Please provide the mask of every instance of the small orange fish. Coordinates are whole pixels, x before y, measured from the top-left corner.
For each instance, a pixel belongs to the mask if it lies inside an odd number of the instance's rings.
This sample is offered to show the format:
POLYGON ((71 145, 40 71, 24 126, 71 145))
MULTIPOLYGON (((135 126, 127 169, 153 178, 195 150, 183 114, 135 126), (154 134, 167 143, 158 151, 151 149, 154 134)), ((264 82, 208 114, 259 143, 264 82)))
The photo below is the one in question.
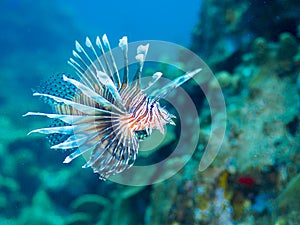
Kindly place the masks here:
POLYGON ((162 72, 157 72, 153 75, 152 80, 145 89, 141 87, 141 79, 144 62, 149 48, 149 44, 138 46, 136 57, 139 67, 133 79, 129 80, 128 53, 128 44, 126 36, 120 39, 119 46, 122 50, 124 59, 124 72, 122 81, 106 34, 102 36, 102 42, 98 36, 96 40, 96 49, 88 37, 85 43, 87 49, 83 48, 76 40, 75 44, 76 50, 72 50, 74 58, 70 58, 68 62, 76 71, 78 79, 62 74, 54 78, 32 95, 42 97, 45 101, 53 106, 54 113, 29 112, 23 116, 33 115, 50 117, 55 120, 55 124, 47 128, 42 128, 34 130, 29 133, 40 133, 48 135, 53 149, 74 150, 71 154, 65 158, 64 163, 68 163, 77 157, 87 152, 92 152, 89 159, 83 168, 92 167, 95 173, 100 174, 100 179, 107 179, 111 174, 119 173, 131 167, 136 159, 139 147, 139 141, 150 135, 153 129, 157 129, 164 134, 164 125, 169 124, 176 125, 173 121, 174 116, 159 104, 159 100, 165 96, 172 90, 184 83, 202 70, 198 69, 189 72, 176 79, 160 89, 152 91, 149 97, 145 92, 162 76, 162 72))

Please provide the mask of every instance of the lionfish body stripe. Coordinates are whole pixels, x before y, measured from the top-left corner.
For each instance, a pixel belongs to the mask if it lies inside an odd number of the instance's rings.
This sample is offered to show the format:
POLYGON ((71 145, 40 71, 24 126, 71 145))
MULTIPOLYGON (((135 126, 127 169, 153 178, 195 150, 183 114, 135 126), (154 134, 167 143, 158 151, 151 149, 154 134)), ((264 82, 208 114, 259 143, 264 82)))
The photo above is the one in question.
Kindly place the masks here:
POLYGON ((91 152, 90 157, 83 168, 91 167, 95 173, 99 173, 101 179, 107 179, 111 174, 119 173, 131 167, 136 159, 139 147, 139 141, 150 135, 153 129, 157 129, 164 135, 164 125, 169 124, 176 125, 173 121, 174 116, 161 106, 158 101, 172 90, 185 82, 201 71, 201 69, 197 69, 178 78, 161 89, 154 90, 149 97, 144 91, 150 89, 153 85, 162 76, 162 72, 156 72, 146 88, 141 88, 141 80, 142 70, 150 44, 140 45, 137 49, 136 59, 139 64, 134 80, 130 82, 128 59, 128 45, 126 36, 120 39, 119 46, 123 52, 124 62, 124 72, 122 82, 107 36, 103 34, 102 41, 97 36, 95 48, 90 39, 86 38, 85 44, 87 49, 81 46, 79 42, 75 41, 75 49, 72 53, 74 58, 70 58, 68 62, 76 71, 78 79, 74 79, 68 75, 62 74, 54 78, 38 91, 32 95, 39 96, 53 107, 54 113, 29 112, 23 116, 44 116, 54 119, 55 122, 62 121, 47 128, 36 129, 28 133, 45 133, 53 144, 50 148, 57 149, 72 149, 71 153, 65 158, 64 163, 68 163, 87 152, 91 152), (54 135, 61 135, 59 139, 54 135))

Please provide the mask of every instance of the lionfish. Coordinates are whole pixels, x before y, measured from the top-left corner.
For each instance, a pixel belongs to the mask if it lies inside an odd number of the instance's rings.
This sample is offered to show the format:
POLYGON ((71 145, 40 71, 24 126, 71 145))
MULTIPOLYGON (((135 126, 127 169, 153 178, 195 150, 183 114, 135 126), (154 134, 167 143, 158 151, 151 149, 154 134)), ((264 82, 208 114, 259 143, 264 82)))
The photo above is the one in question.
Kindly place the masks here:
POLYGON ((119 173, 131 167, 135 162, 139 148, 139 142, 150 135, 153 129, 157 129, 164 135, 164 125, 169 124, 175 125, 173 120, 174 116, 159 104, 159 100, 164 97, 173 89, 181 85, 202 70, 198 69, 184 74, 160 89, 153 90, 148 96, 145 91, 150 89, 162 75, 161 71, 154 73, 147 87, 141 87, 141 78, 143 67, 148 50, 149 44, 137 46, 136 58, 139 66, 134 76, 130 80, 128 60, 128 43, 126 35, 118 42, 122 52, 124 64, 122 82, 116 63, 110 44, 105 33, 101 40, 97 35, 95 47, 87 36, 85 42, 86 49, 79 42, 75 41, 75 50, 73 50, 73 57, 67 62, 75 69, 78 79, 65 74, 61 74, 53 78, 33 93, 33 96, 39 96, 53 107, 54 113, 28 112, 23 116, 45 116, 55 121, 49 127, 32 130, 29 134, 34 133, 46 134, 52 145, 51 149, 73 150, 65 159, 63 163, 68 163, 79 156, 90 151, 90 156, 83 168, 91 167, 95 173, 100 174, 100 179, 107 179, 110 175, 119 173))

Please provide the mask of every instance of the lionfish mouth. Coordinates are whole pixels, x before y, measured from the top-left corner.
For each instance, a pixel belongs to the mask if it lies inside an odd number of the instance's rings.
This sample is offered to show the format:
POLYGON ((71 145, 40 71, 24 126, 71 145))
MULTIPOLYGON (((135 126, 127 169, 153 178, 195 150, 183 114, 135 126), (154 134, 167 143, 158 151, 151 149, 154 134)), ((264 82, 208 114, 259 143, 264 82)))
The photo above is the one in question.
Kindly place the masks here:
POLYGON ((168 123, 174 125, 173 115, 159 105, 159 100, 201 71, 201 69, 197 69, 181 76, 160 89, 154 89, 153 86, 162 75, 161 71, 154 73, 147 87, 141 87, 141 79, 144 62, 149 48, 149 44, 138 46, 136 57, 139 67, 134 76, 130 77, 128 63, 128 44, 126 35, 118 43, 123 53, 124 67, 124 73, 121 79, 107 36, 103 34, 102 41, 97 37, 94 46, 87 36, 85 43, 86 49, 76 41, 73 56, 68 62, 75 70, 77 79, 70 75, 60 74, 51 78, 35 92, 33 96, 39 96, 53 107, 54 113, 29 112, 23 116, 45 116, 54 120, 49 127, 32 130, 29 134, 34 133, 46 134, 51 144, 52 149, 72 150, 63 163, 68 163, 85 153, 90 152, 90 156, 83 168, 91 167, 95 173, 100 174, 100 179, 105 179, 114 174, 119 173, 129 168, 133 165, 139 151, 139 141, 143 140, 151 135, 153 129, 157 129, 164 134, 164 128, 168 123), (149 97, 144 91, 153 88, 149 97))

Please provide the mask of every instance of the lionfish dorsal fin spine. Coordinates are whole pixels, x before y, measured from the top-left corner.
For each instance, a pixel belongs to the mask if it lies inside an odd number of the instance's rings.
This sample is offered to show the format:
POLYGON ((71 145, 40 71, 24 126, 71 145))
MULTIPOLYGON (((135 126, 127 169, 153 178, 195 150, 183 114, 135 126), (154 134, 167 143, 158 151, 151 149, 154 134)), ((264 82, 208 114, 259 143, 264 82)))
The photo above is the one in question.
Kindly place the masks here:
POLYGON ((106 34, 104 34, 102 38, 104 45, 104 46, 108 49, 109 53, 113 68, 114 72, 113 70, 113 75, 116 75, 114 76, 113 76, 115 84, 116 82, 119 90, 121 87, 121 82, 120 77, 117 66, 116 67, 116 63, 113 55, 112 52, 109 41, 106 34))
POLYGON ((106 70, 102 71, 107 74, 113 79, 113 73, 111 67, 110 69, 110 64, 108 60, 102 44, 100 39, 98 35, 96 38, 96 43, 97 47, 101 50, 102 56, 106 66, 107 72, 106 70))
POLYGON ((88 37, 86 37, 86 41, 85 43, 88 48, 92 49, 93 52, 96 58, 98 63, 99 63, 100 69, 101 70, 105 72, 104 66, 103 65, 94 47, 92 43, 88 37))
POLYGON ((197 74, 203 69, 201 67, 190 72, 188 72, 181 76, 177 78, 162 88, 160 89, 155 90, 150 94, 155 97, 152 100, 152 102, 158 101, 159 99, 164 97, 169 93, 176 88, 180 86, 187 81, 193 77, 197 74))
MULTIPOLYGON (((75 40, 76 49, 79 53, 83 53, 84 55, 88 60, 90 64, 90 66, 88 66, 90 73, 91 71, 91 75, 92 75, 95 82, 96 83, 100 85, 98 80, 97 80, 95 72, 98 70, 95 65, 94 63, 84 49, 77 40, 76 42, 75 40), (94 67, 93 68, 94 71, 92 71, 90 67, 94 67)), ((87 65, 89 64, 84 64, 87 65)))
POLYGON ((94 91, 76 80, 69 78, 64 75, 63 76, 64 81, 66 81, 72 84, 77 88, 84 94, 90 98, 94 101, 98 103, 100 106, 105 107, 109 107, 110 109, 114 109, 121 113, 124 113, 124 111, 119 108, 94 91))
MULTIPOLYGON (((85 72, 83 68, 72 58, 70 58, 68 62, 68 64, 74 68, 78 76, 82 79, 82 83, 83 83, 90 87, 95 87, 95 83, 94 86, 86 75, 85 77, 85 72)), ((97 85, 97 86, 100 91, 103 91, 103 87, 102 89, 101 85, 97 85)))
MULTIPOLYGON (((74 49, 72 52, 72 53, 75 58, 82 64, 80 65, 77 61, 77 64, 73 64, 80 68, 81 70, 80 74, 83 79, 90 88, 94 87, 93 86, 91 80, 89 79, 88 78, 93 76, 92 74, 94 73, 82 58, 74 49), (86 76, 87 73, 89 77, 86 76)), ((72 63, 76 62, 76 60, 72 59, 74 60, 70 61, 72 63)))
MULTIPOLYGON (((86 63, 84 64, 87 68, 90 73, 91 76, 93 76, 89 78, 92 79, 94 83, 98 84, 101 90, 102 88, 96 76, 96 71, 99 70, 96 66, 96 64, 92 61, 90 57, 85 50, 80 44, 78 41, 75 41, 75 46, 78 53, 83 53, 83 54, 87 59, 90 65, 89 65, 86 63), (92 66, 93 70, 91 68, 92 66)), ((89 39, 86 39, 86 43, 89 44, 89 39)))
POLYGON ((127 86, 128 84, 129 79, 129 75, 128 58, 128 40, 127 36, 123 36, 119 41, 119 46, 122 50, 124 58, 124 73, 122 85, 127 86))
POLYGON ((140 68, 138 68, 133 78, 133 80, 131 84, 133 89, 140 89, 141 86, 140 81, 141 71, 140 73, 140 68))
POLYGON ((109 76, 105 73, 101 71, 98 71, 97 74, 98 79, 99 79, 102 84, 103 85, 107 88, 112 95, 113 97, 122 108, 124 111, 125 109, 122 98, 121 97, 117 89, 117 88, 114 83, 109 76))
POLYGON ((67 61, 69 65, 73 67, 78 75, 80 76, 78 77, 82 77, 85 82, 85 83, 89 83, 87 79, 86 81, 86 77, 84 75, 85 71, 84 70, 73 58, 69 58, 69 60, 67 61))
POLYGON ((163 75, 162 72, 155 72, 152 76, 152 81, 149 82, 147 87, 143 88, 142 90, 143 92, 151 88, 162 76, 163 75))
POLYGON ((138 89, 141 89, 141 76, 143 68, 143 67, 146 57, 149 48, 149 44, 145 44, 147 45, 139 45, 137 49, 137 54, 135 58, 139 63, 139 67, 134 78, 135 82, 137 85, 138 89))

